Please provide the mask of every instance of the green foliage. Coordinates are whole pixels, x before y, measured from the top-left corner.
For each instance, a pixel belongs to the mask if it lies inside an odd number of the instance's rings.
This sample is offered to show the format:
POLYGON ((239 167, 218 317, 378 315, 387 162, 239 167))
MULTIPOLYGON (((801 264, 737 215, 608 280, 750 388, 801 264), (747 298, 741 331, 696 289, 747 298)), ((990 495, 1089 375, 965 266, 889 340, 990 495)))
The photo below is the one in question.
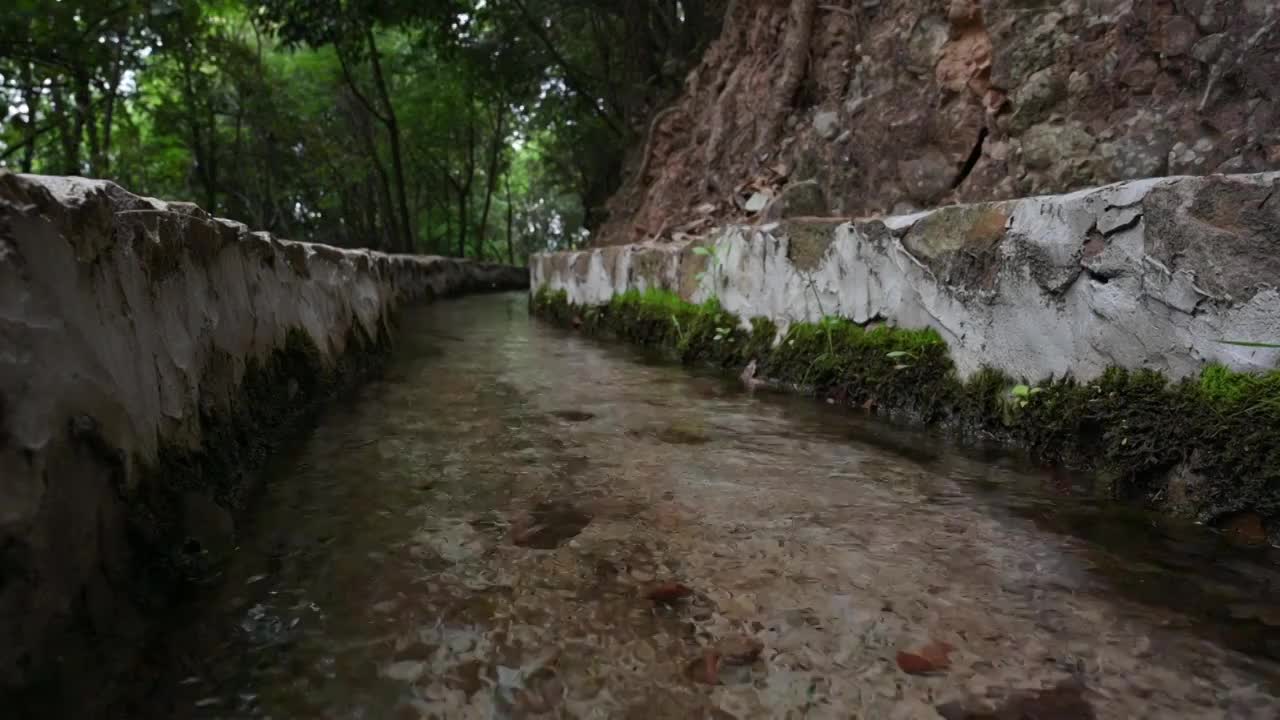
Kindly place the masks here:
POLYGON ((0 15, 0 78, 9 99, 0 123, 0 165, 26 172, 84 175, 114 180, 137 193, 198 202, 206 209, 285 236, 344 245, 522 261, 532 251, 573 247, 603 218, 603 203, 621 181, 623 153, 656 107, 676 89, 705 41, 715 34, 717 8, 702 2, 652 0, 624 3, 571 0, 385 0, 10 0, 0 15))
POLYGON ((727 246, 719 247, 696 246, 692 248, 693 254, 706 259, 707 269, 696 273, 695 278, 700 285, 711 279, 712 297, 718 295, 722 267, 728 250, 727 246))
POLYGON ((1280 370, 1257 374, 1239 373, 1217 365, 1207 366, 1199 376, 1172 382, 1156 371, 1112 368, 1085 384, 1070 378, 1050 378, 1038 383, 1019 382, 998 371, 984 367, 963 381, 958 377, 944 341, 935 331, 879 326, 868 330, 846 319, 828 317, 817 323, 794 323, 780 339, 770 319, 752 318, 750 333, 714 300, 696 306, 665 290, 619 294, 607 305, 586 309, 571 307, 565 295, 538 294, 535 312, 554 320, 591 313, 591 322, 582 325, 585 332, 608 334, 662 350, 683 362, 735 370, 756 359, 758 376, 841 402, 943 426, 962 435, 998 439, 1027 449, 1037 460, 1098 471, 1116 496, 1170 501, 1169 472, 1181 464, 1202 478, 1176 498, 1179 508, 1208 520, 1244 510, 1280 516, 1280 370))

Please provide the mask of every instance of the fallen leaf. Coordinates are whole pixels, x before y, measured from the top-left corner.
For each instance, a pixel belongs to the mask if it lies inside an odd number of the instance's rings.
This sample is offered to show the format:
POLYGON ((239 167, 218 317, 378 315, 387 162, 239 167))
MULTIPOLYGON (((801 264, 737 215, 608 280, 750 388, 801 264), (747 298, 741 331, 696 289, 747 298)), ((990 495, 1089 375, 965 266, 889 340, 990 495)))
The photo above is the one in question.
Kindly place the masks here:
POLYGON ((707 649, 701 657, 690 662, 686 669, 687 675, 696 682, 712 685, 720 685, 719 674, 720 657, 713 651, 707 649))
POLYGON ((942 669, 950 666, 949 654, 956 648, 948 643, 939 641, 934 641, 920 649, 919 654, 942 669))
POLYGON ((669 581, 653 586, 646 594, 647 598, 657 603, 670 604, 680 599, 692 595, 693 591, 689 588, 681 583, 674 581, 669 581))
POLYGON ((899 651, 896 655, 896 661, 901 670, 909 674, 928 674, 943 671, 950 666, 949 655, 955 648, 947 643, 934 641, 914 651, 899 651))
POLYGON ((934 672, 937 670, 933 664, 925 658, 917 654, 900 651, 896 655, 896 661, 900 669, 904 672, 910 674, 925 674, 934 672))

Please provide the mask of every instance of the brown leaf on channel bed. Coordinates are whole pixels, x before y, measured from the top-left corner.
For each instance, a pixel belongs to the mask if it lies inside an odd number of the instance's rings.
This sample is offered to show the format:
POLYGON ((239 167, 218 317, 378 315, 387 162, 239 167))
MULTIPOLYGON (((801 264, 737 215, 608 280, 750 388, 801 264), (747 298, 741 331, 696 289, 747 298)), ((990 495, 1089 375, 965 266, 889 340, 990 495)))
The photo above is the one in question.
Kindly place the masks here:
POLYGON ((896 660, 900 669, 909 674, 929 674, 943 671, 950 667, 949 655, 955 648, 948 643, 935 641, 913 651, 899 651, 896 656, 896 660))
POLYGON ((720 656, 712 650, 706 650, 702 656, 691 661, 686 668, 686 674, 696 682, 711 685, 719 685, 720 656))
POLYGON ((657 584, 651 587, 646 594, 646 597, 656 603, 667 604, 671 604, 680 599, 691 596, 693 592, 691 589, 681 583, 674 581, 670 581, 657 584))

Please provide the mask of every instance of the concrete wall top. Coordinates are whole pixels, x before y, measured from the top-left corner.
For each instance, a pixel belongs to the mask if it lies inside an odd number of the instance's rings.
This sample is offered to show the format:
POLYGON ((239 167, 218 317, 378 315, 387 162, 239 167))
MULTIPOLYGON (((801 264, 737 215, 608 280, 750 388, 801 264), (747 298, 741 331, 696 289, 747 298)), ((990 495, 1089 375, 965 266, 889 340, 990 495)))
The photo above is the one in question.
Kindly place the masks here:
POLYGON ((531 262, 531 286, 566 291, 575 304, 598 304, 628 289, 665 288, 697 303, 713 296, 741 318, 770 317, 784 330, 790 323, 837 315, 862 323, 882 321, 906 327, 935 327, 946 340, 963 376, 986 365, 1034 381, 1053 375, 1091 379, 1109 366, 1156 369, 1176 378, 1196 372, 1207 363, 1221 363, 1241 371, 1276 368, 1280 351, 1227 344, 1222 341, 1280 342, 1280 172, 1260 174, 1146 179, 1064 194, 949 207, 909 215, 850 222, 791 219, 765 225, 725 227, 702 239, 673 243, 628 245, 535 256, 531 262), (719 260, 691 252, 695 245, 712 245, 719 260))

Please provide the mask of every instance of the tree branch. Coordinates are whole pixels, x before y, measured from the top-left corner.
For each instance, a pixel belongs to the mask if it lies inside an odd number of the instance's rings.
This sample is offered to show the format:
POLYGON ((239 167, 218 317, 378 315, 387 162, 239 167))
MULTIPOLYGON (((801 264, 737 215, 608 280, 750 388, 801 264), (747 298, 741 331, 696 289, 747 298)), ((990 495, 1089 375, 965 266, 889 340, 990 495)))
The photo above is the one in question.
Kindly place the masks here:
POLYGON ((341 49, 336 44, 334 47, 345 80, 352 92, 359 102, 366 110, 383 124, 388 124, 388 118, 384 117, 374 106, 368 98, 362 93, 350 71, 349 65, 341 49))
POLYGON ((602 108, 598 104, 593 94, 586 91, 586 86, 580 79, 582 74, 568 62, 566 58, 556 49, 552 40, 540 23, 528 10, 523 0, 511 0, 525 18, 526 23, 531 29, 554 61, 564 73, 564 79, 567 85, 579 95, 585 98, 592 109, 616 136, 623 137, 625 134, 610 115, 602 108))

